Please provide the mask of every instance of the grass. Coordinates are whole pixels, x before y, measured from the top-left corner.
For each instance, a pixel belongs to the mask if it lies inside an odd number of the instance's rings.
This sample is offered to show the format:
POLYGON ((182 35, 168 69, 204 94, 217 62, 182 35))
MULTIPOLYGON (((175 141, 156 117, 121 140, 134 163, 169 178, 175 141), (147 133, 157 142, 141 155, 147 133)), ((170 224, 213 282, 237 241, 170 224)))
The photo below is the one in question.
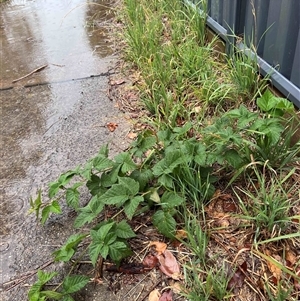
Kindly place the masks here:
MULTIPOLYGON (((188 200, 182 208, 180 221, 188 236, 181 242, 190 253, 189 261, 184 263, 185 288, 181 293, 190 300, 246 300, 249 295, 254 300, 298 300, 299 288, 296 284, 299 279, 299 255, 295 255, 300 246, 299 223, 299 163, 300 143, 292 144, 291 139, 295 130, 285 118, 272 116, 256 107, 256 99, 264 94, 269 77, 262 79, 258 74, 257 61, 236 48, 232 56, 228 57, 216 51, 216 40, 208 41, 205 28, 205 15, 200 15, 193 7, 184 5, 181 1, 145 1, 125 0, 121 18, 124 23, 122 38, 126 40, 123 52, 129 70, 137 70, 141 76, 139 84, 140 104, 146 111, 148 125, 155 132, 164 129, 175 129, 187 124, 192 124, 183 140, 192 135, 200 144, 204 143, 204 152, 208 152, 204 165, 211 167, 204 172, 204 167, 187 164, 173 178, 178 189, 188 200), (286 255, 294 254, 296 259, 291 263, 286 255)), ((298 122, 298 116, 294 110, 292 118, 298 122)))
MULTIPOLYGON (((65 245, 53 253, 56 261, 70 262, 80 244, 87 245, 80 258, 86 253, 94 267, 99 257, 112 260, 120 269, 127 257, 136 253, 140 264, 140 254, 150 251, 144 245, 159 238, 169 242, 176 249, 177 259, 167 252, 160 255, 160 267, 165 269, 164 273, 176 280, 175 284, 168 281, 159 283, 161 291, 167 291, 177 284, 176 300, 284 300, 295 301, 299 299, 300 267, 300 214, 299 210, 300 192, 300 142, 294 140, 300 118, 292 104, 285 99, 274 96, 266 86, 268 78, 260 78, 256 61, 249 58, 245 52, 236 48, 230 57, 217 52, 216 40, 207 39, 205 27, 205 14, 199 14, 195 7, 201 4, 205 7, 204 1, 192 7, 178 0, 126 0, 116 20, 123 23, 122 32, 123 76, 133 78, 134 86, 122 85, 128 80, 118 78, 116 82, 121 82, 116 93, 122 106, 129 99, 128 108, 140 117, 136 125, 137 137, 130 148, 110 159, 108 146, 103 146, 97 155, 84 165, 61 174, 57 180, 49 184, 48 198, 43 202, 41 189, 36 199, 30 198, 31 211, 45 224, 51 213, 59 214, 61 210, 60 201, 65 200, 68 206, 79 212, 73 226, 78 233, 69 237, 65 245), (81 207, 81 193, 79 189, 84 183, 92 196, 89 202, 81 207), (150 226, 153 230, 151 236, 142 231, 150 226), (178 274, 178 261, 183 272, 178 274), (102 218, 96 226, 92 223, 102 218)), ((40 272, 38 281, 29 291, 30 300, 54 296, 59 301, 85 286, 89 279, 80 275, 68 277, 52 291, 43 291, 44 287, 55 275, 40 272), (73 282, 80 282, 74 291, 73 282)), ((142 271, 150 269, 142 265, 142 271)))

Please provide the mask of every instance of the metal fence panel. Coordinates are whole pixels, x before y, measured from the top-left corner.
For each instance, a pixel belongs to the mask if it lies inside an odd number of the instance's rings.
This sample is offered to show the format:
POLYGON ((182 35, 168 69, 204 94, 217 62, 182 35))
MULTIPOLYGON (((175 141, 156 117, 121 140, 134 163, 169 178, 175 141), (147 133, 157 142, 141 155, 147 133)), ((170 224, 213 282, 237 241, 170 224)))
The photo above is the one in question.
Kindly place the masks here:
MULTIPOLYGON (((273 72, 271 78, 275 86, 300 108, 300 0, 207 0, 208 16, 207 25, 223 38, 227 42, 227 50, 229 49, 228 44, 236 42, 232 35, 232 31, 237 36, 242 36, 244 41, 248 47, 254 45, 263 73, 269 72, 273 72)), ((184 0, 184 1, 196 4, 200 2, 196 0, 184 0)))

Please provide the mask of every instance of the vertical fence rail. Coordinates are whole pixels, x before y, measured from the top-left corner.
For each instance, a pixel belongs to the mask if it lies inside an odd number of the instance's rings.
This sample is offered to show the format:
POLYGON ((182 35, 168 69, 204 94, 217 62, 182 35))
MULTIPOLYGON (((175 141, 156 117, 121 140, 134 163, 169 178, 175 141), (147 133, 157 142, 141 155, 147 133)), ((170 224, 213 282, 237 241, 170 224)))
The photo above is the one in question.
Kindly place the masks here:
MULTIPOLYGON (((235 45, 236 40, 234 36, 240 36, 243 42, 238 46, 242 48, 254 46, 260 66, 262 75, 271 74, 271 83, 300 109, 300 0, 207 0, 207 6, 208 12, 207 25, 226 42, 226 51, 230 51, 232 45, 235 45)), ((187 0, 186 2, 195 5, 200 2, 196 0, 187 0)))

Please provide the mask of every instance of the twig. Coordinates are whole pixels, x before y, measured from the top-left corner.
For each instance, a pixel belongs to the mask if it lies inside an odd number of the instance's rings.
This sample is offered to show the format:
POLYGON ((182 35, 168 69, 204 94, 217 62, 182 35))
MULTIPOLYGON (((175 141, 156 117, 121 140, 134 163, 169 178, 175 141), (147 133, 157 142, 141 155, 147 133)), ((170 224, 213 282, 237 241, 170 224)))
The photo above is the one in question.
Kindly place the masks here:
POLYGON ((31 277, 36 274, 39 269, 43 269, 50 265, 55 261, 51 260, 45 263, 38 268, 34 270, 27 272, 22 275, 21 275, 17 278, 14 279, 3 284, 3 288, 4 287, 11 284, 12 285, 6 288, 5 287, 5 291, 7 291, 11 290, 11 289, 25 281, 27 279, 31 277))
POLYGON ((27 77, 28 77, 34 73, 38 72, 42 70, 48 66, 48 64, 47 64, 45 65, 44 65, 40 67, 37 68, 26 75, 17 79, 13 80, 12 83, 18 82, 19 81, 27 77))

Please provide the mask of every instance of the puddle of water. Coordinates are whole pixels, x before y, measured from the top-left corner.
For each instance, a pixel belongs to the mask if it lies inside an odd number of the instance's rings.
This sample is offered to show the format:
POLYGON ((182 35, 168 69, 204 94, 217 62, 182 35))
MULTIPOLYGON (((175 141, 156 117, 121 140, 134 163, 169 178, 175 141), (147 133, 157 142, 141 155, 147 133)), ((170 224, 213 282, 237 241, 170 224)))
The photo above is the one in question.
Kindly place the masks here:
POLYGON ((112 53, 107 36, 107 23, 112 16, 109 10, 109 1, 95 0, 92 5, 83 0, 64 0, 60 1, 52 0, 33 0, 29 1, 19 0, 13 0, 5 5, 1 4, 0 23, 0 55, 1 59, 0 70, 2 88, 11 85, 11 81, 26 75, 39 67, 46 65, 48 66, 42 71, 34 74, 20 82, 22 85, 26 83, 49 82, 66 80, 98 74, 101 67, 101 58, 112 53))

